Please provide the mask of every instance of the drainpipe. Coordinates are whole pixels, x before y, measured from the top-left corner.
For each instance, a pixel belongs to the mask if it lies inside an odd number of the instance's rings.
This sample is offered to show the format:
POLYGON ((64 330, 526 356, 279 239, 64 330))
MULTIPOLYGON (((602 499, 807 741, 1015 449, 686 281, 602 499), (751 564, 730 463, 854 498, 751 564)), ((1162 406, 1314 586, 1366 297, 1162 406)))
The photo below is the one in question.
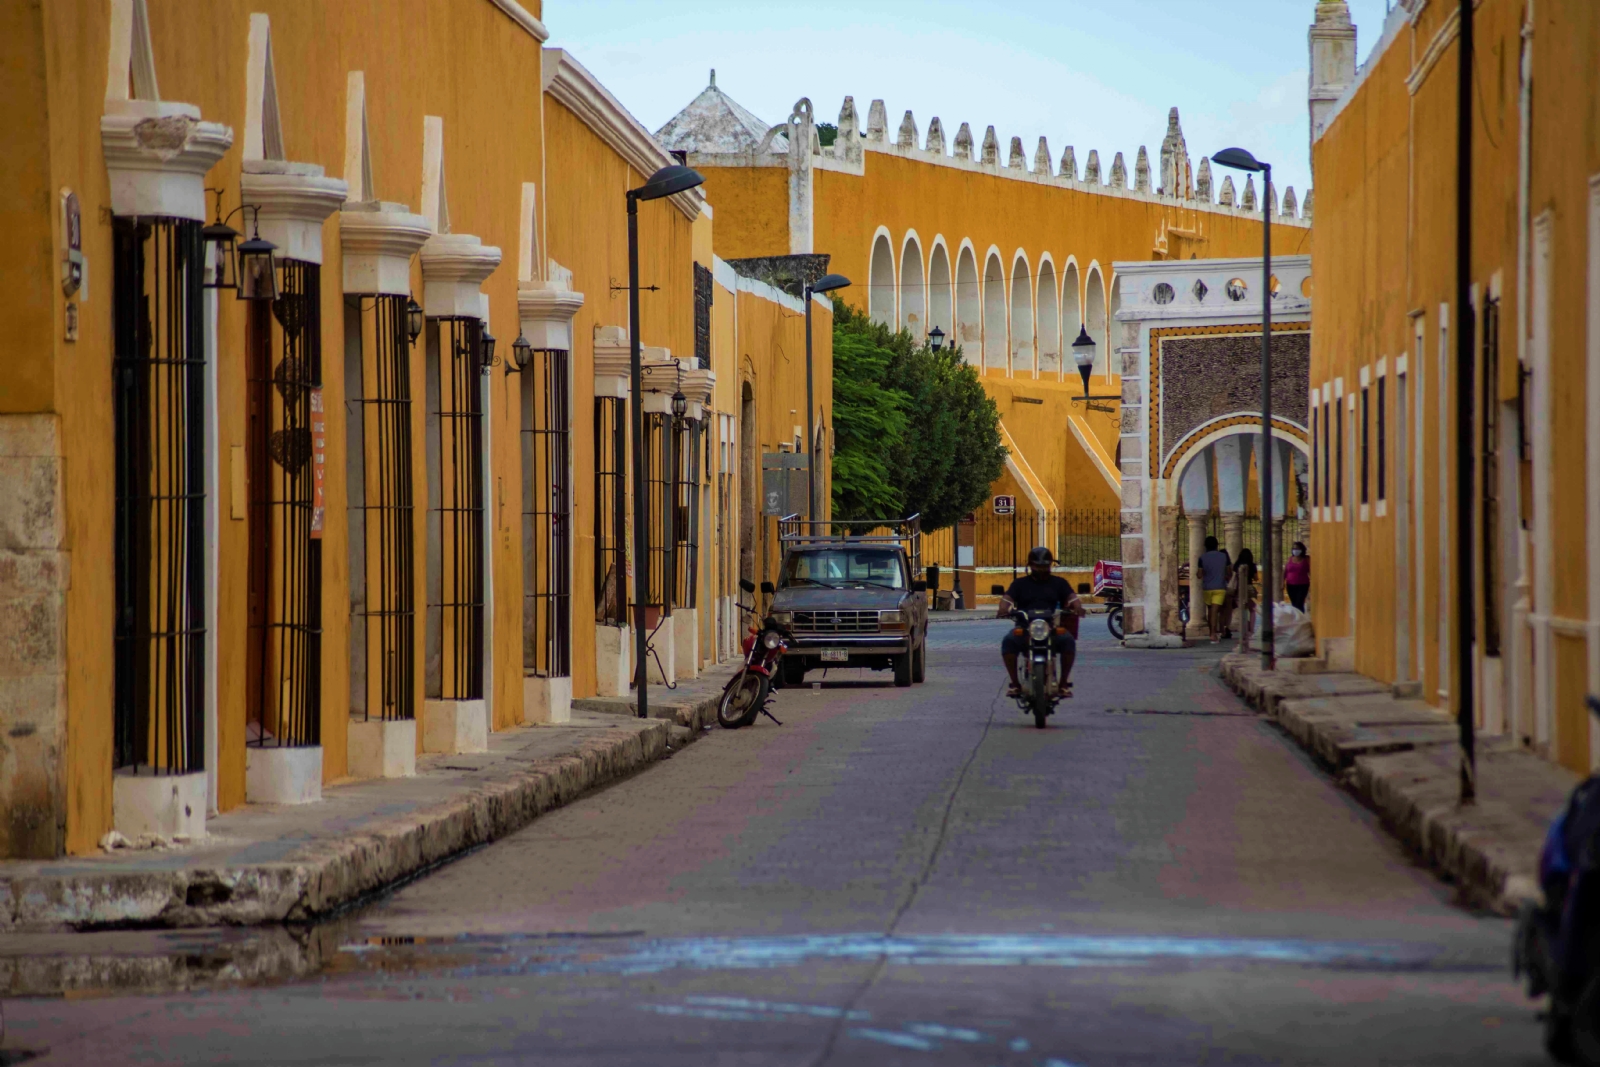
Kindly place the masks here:
POLYGON ((1458 91, 1456 331, 1457 357, 1456 404, 1456 527, 1455 550, 1457 626, 1456 637, 1456 702, 1461 755, 1459 800, 1465 805, 1475 801, 1474 639, 1475 633, 1473 575, 1473 445, 1475 312, 1470 303, 1471 267, 1472 97, 1474 0, 1459 0, 1458 91))

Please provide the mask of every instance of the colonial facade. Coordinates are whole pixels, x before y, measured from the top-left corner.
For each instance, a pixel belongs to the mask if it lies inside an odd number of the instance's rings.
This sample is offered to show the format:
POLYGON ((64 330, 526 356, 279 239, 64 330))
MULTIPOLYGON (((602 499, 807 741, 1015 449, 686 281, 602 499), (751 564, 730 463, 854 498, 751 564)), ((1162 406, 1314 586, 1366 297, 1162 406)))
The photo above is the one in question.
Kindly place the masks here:
POLYGON ((1319 295, 1313 315, 1310 420, 1316 442, 1312 480, 1312 597, 1315 628, 1330 657, 1446 708, 1458 708, 1459 629, 1465 619, 1478 728, 1528 746, 1579 772, 1600 763, 1600 733, 1583 706, 1584 693, 1600 691, 1600 252, 1600 144, 1594 102, 1600 99, 1600 10, 1586 0, 1482 0, 1476 6, 1471 155, 1470 294, 1465 307, 1456 296, 1460 5, 1439 0, 1403 0, 1391 11, 1365 66, 1355 69, 1355 29, 1341 0, 1321 0, 1311 32, 1313 164, 1319 194, 1312 250, 1319 295), (1470 390, 1472 478, 1469 539, 1471 584, 1459 582, 1457 396, 1470 390), (1470 343, 1471 361, 1458 358, 1463 330, 1470 343))
MULTIPOLYGON (((644 395, 628 395, 625 192, 674 160, 574 57, 548 48, 538 7, 507 0, 406 0, 376 24, 359 3, 78 1, 8 8, 1 48, 14 90, 1 125, 19 192, 7 214, 17 249, 0 270, 0 306, 12 339, 0 368, 0 683, 0 855, 42 857, 92 850, 107 831, 200 834, 207 816, 252 801, 314 803, 326 782, 412 774, 417 753, 482 750, 491 732, 565 717, 574 699, 627 690, 630 571, 649 566, 652 657, 658 677, 689 675, 733 651, 736 579, 770 570, 775 547, 762 541, 751 455, 797 449, 789 398, 803 388, 804 313, 800 300, 740 274, 713 254, 712 208, 701 189, 640 206, 644 395), (627 404, 644 405, 649 479, 639 486, 628 469, 627 404), (634 493, 648 494, 652 543, 635 546, 624 523, 634 493)), ((831 378, 831 305, 815 304, 817 373, 831 378)))
MULTIPOLYGON (((985 388, 998 405, 1010 459, 993 492, 1016 497, 1025 515, 1021 544, 1059 542, 1064 514, 1092 507, 1112 518, 1106 554, 1115 553, 1117 512, 1125 497, 1120 468, 1122 369, 1112 326, 1127 299, 1117 262, 1232 257, 1259 253, 1262 210, 1257 195, 1267 195, 1274 219, 1274 246, 1288 256, 1309 252, 1310 192, 1303 213, 1294 190, 1257 190, 1253 180, 1237 189, 1231 176, 1213 176, 1207 157, 1194 166, 1175 107, 1155 158, 1141 145, 1130 163, 1120 151, 1103 161, 1097 148, 1080 158, 1072 145, 1055 155, 1043 137, 1029 154, 1019 136, 1005 148, 992 125, 980 137, 964 122, 952 134, 936 116, 922 129, 911 110, 893 127, 884 100, 872 100, 864 119, 847 96, 825 146, 811 100, 801 98, 785 121, 768 125, 712 83, 658 132, 659 139, 707 176, 708 194, 718 207, 717 253, 729 258, 827 252, 831 267, 854 281, 840 296, 880 321, 924 338, 936 327, 979 368, 985 388), (1098 345, 1087 400, 1069 347, 1083 326, 1098 345)), ((950 530, 929 540, 928 557, 949 567, 956 557, 950 530)))

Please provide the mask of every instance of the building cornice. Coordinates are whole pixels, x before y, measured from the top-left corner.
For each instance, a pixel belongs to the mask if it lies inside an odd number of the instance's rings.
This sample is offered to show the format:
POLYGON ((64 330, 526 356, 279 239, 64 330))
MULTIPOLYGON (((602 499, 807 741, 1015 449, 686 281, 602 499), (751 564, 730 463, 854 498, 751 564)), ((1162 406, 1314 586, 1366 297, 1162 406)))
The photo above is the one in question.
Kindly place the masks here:
MULTIPOLYGON (((543 90, 573 113, 632 167, 646 177, 676 161, 638 120, 589 72, 562 48, 545 48, 543 55, 543 90)), ((699 188, 670 196, 675 206, 690 220, 697 218, 706 198, 699 188)))
POLYGON ((206 221, 205 175, 233 144, 233 131, 227 126, 201 120, 199 109, 187 104, 156 101, 108 101, 108 112, 101 117, 102 148, 109 176, 113 213, 125 216, 163 216, 206 221))
POLYGON ((434 234, 422 245, 419 253, 424 285, 423 309, 428 317, 482 317, 481 285, 501 263, 502 255, 498 247, 485 245, 474 234, 434 234))
POLYGON ((522 283, 517 295, 520 327, 522 334, 533 348, 543 350, 572 351, 571 321, 585 301, 584 293, 573 291, 565 281, 528 281, 522 283))
POLYGON ((542 22, 515 0, 488 0, 492 5, 501 11, 542 45, 549 38, 549 31, 542 22))
POLYGON ((411 291, 411 259, 433 234, 425 217, 410 213, 406 205, 381 202, 364 204, 348 203, 340 213, 340 237, 344 292, 348 294, 409 295, 411 291))
POLYGON ((258 160, 245 162, 241 180, 241 202, 259 207, 259 223, 262 236, 278 246, 278 257, 321 265, 323 259, 322 230, 324 221, 344 204, 349 188, 343 179, 325 177, 321 166, 258 160))

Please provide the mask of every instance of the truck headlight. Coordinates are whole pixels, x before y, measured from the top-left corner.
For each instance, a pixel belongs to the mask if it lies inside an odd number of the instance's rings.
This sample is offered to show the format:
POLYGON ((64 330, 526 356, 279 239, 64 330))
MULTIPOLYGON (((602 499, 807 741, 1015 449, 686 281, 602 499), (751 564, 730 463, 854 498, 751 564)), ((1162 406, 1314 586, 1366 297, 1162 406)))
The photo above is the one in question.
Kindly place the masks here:
POLYGON ((1051 627, 1048 619, 1039 618, 1031 621, 1028 628, 1030 638, 1035 641, 1045 641, 1050 635, 1051 627))
POLYGON ((773 611, 771 614, 772 619, 780 625, 787 627, 792 624, 793 614, 791 611, 773 611))
POLYGON ((900 610, 884 610, 879 612, 879 620, 880 626, 887 627, 903 626, 906 621, 904 613, 900 610))

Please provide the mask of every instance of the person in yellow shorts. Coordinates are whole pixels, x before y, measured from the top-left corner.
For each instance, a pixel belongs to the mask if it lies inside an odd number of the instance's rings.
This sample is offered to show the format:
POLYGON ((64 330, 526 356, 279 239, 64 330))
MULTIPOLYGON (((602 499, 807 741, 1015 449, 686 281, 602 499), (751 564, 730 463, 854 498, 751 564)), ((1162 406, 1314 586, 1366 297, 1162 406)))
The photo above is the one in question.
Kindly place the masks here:
POLYGON ((1223 628, 1223 617, 1229 579, 1232 568, 1228 554, 1219 548, 1217 539, 1213 536, 1208 536, 1205 541, 1205 552, 1198 558, 1207 622, 1212 643, 1219 641, 1223 628))

